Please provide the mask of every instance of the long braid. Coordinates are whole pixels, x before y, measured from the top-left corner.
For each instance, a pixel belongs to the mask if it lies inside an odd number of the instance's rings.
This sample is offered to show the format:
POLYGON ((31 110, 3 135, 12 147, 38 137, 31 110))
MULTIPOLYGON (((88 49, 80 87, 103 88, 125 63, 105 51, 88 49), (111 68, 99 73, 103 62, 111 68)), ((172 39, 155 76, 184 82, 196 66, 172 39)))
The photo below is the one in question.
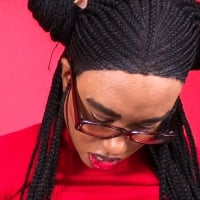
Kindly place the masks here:
MULTIPOLYGON (((46 108, 39 135, 38 134, 37 144, 36 146, 30 162, 28 170, 22 190, 21 200, 22 198, 23 200, 24 193, 27 187, 30 185, 30 191, 32 191, 29 196, 29 199, 34 199, 34 192, 37 190, 36 187, 40 180, 41 176, 42 176, 46 161, 49 147, 49 142, 50 134, 52 127, 53 122, 54 124, 55 116, 57 115, 60 104, 60 98, 62 89, 61 78, 60 76, 61 72, 61 68, 60 64, 59 64, 54 76, 46 108), (38 155, 38 157, 37 164, 31 184, 30 183, 29 177, 30 177, 35 164, 34 160, 35 160, 38 155)), ((57 133, 59 132, 58 130, 57 133)))
POLYGON ((60 142, 60 138, 61 134, 60 133, 62 132, 64 119, 63 120, 64 113, 63 115, 65 97, 67 92, 68 94, 69 88, 67 88, 65 93, 64 93, 61 101, 59 110, 55 123, 54 134, 50 142, 51 142, 50 146, 49 151, 47 154, 46 162, 44 167, 42 175, 39 178, 39 182, 36 187, 39 188, 37 192, 29 190, 31 196, 31 192, 33 192, 33 199, 44 199, 45 196, 47 198, 45 199, 50 199, 51 193, 53 189, 54 185, 54 180, 56 171, 56 167, 57 163, 58 153, 60 142), (40 189, 41 187, 41 190, 39 190, 40 189))
POLYGON ((47 177, 49 178, 49 182, 47 184, 48 193, 47 194, 47 199, 50 199, 53 189, 55 181, 55 177, 57 162, 56 162, 58 157, 60 142, 60 138, 61 134, 60 134, 63 128, 64 118, 64 112, 63 114, 64 108, 64 102, 67 95, 69 91, 69 84, 68 86, 63 94, 62 100, 61 101, 60 108, 58 114, 57 119, 55 123, 55 132, 53 137, 52 142, 50 153, 50 159, 49 159, 51 163, 50 166, 49 171, 47 177))
POLYGON ((194 170, 193 173, 194 171, 194 176, 197 181, 197 185, 200 189, 200 171, 198 162, 197 157, 197 153, 196 151, 194 138, 193 138, 191 129, 187 119, 186 118, 185 113, 183 111, 182 105, 180 105, 180 117, 182 122, 183 122, 185 130, 187 133, 188 138, 190 142, 189 145, 190 145, 189 148, 192 161, 194 170))
MULTIPOLYGON (((37 188, 38 187, 36 187, 39 183, 43 174, 42 170, 43 171, 45 169, 47 160, 47 156, 49 149, 49 144, 50 134, 54 120, 58 112, 60 99, 60 93, 62 86, 60 77, 56 74, 55 80, 56 79, 55 83, 52 84, 52 89, 50 93, 50 96, 47 103, 47 109, 43 120, 41 129, 40 134, 40 140, 42 140, 40 151, 36 168, 33 178, 32 183, 29 190, 34 192, 29 193, 30 195, 30 199, 34 199, 34 193, 37 192, 33 190, 37 188)), ((61 67, 59 66, 58 70, 60 75, 60 69, 61 67)), ((43 188, 39 188, 39 190, 41 189, 43 188)))
POLYGON ((160 199, 166 199, 167 195, 170 199, 177 200, 189 200, 187 199, 196 200, 200 200, 200 190, 199 186, 200 180, 199 176, 200 174, 199 166, 196 158, 197 158, 195 147, 194 140, 191 134, 191 131, 187 122, 184 117, 184 113, 181 102, 179 101, 176 113, 174 115, 172 124, 174 124, 172 127, 177 134, 176 139, 168 144, 157 146, 152 146, 148 147, 151 156, 153 161, 153 169, 157 174, 160 180, 160 199), (191 159, 192 156, 195 159, 191 159), (187 129, 184 127, 188 127, 187 129))

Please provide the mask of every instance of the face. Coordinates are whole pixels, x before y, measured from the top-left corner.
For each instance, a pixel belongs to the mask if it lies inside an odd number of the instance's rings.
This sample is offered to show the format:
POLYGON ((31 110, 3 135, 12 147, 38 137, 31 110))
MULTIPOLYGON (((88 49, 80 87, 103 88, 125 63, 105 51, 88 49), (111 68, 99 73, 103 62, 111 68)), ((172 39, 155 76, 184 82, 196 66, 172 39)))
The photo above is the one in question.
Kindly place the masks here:
MULTIPOLYGON (((79 111, 81 112, 84 118, 93 121, 99 121, 114 126, 123 128, 129 130, 147 129, 150 131, 155 131, 166 116, 167 113, 172 109, 179 94, 182 86, 181 82, 170 78, 164 78, 153 76, 147 76, 136 74, 130 74, 120 71, 102 71, 87 71, 78 76, 76 82, 77 88, 76 88, 79 111)), ((103 139, 87 135, 79 131, 74 128, 74 113, 72 95, 70 90, 68 101, 65 104, 65 114, 66 122, 68 125, 71 138, 75 148, 77 151, 82 161, 89 167, 104 169, 109 169, 115 166, 120 161, 128 157, 133 154, 141 148, 142 148, 143 144, 137 143, 130 140, 124 135, 118 137, 107 139, 103 139)))

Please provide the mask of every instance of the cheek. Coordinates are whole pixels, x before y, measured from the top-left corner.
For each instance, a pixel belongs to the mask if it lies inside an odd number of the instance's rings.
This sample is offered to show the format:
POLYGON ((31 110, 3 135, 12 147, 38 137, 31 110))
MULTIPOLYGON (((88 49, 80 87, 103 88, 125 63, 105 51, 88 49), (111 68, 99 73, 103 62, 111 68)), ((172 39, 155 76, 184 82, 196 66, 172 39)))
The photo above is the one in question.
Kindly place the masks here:
POLYGON ((85 153, 91 151, 93 152, 96 148, 97 140, 97 139, 91 136, 86 135, 80 132, 75 130, 71 130, 70 132, 72 141, 76 149, 79 153, 85 153))
POLYGON ((126 157, 127 157, 133 154, 143 147, 145 145, 142 144, 130 141, 128 143, 127 153, 126 151, 126 157))
POLYGON ((65 108, 65 119, 67 126, 69 130, 70 136, 75 147, 77 151, 80 151, 82 149, 88 148, 89 144, 94 143, 95 143, 96 139, 96 138, 89 136, 86 135, 76 130, 74 126, 75 124, 74 110, 73 106, 71 93, 70 92, 68 103, 66 103, 65 108), (67 105, 67 110, 66 108, 67 105))
POLYGON ((73 105, 71 91, 71 89, 69 94, 68 99, 66 99, 64 107, 64 111, 65 121, 68 127, 73 127, 75 123, 75 118, 74 116, 73 105))
MULTIPOLYGON (((105 142, 102 141, 104 140, 100 140, 95 137, 89 136, 80 132, 75 129, 74 125, 75 123, 73 106, 71 94, 70 93, 68 102, 65 107, 67 106, 67 110, 66 108, 65 110, 66 122, 69 129, 71 139, 74 146, 82 160, 86 161, 84 162, 88 161, 87 154, 88 152, 93 153, 107 154, 109 152, 110 148, 108 150, 105 146, 105 142)), ((131 155, 141 148, 143 145, 141 144, 129 141, 128 141, 126 145, 127 145, 126 150, 122 152, 118 152, 122 159, 123 159, 130 156, 131 155)))

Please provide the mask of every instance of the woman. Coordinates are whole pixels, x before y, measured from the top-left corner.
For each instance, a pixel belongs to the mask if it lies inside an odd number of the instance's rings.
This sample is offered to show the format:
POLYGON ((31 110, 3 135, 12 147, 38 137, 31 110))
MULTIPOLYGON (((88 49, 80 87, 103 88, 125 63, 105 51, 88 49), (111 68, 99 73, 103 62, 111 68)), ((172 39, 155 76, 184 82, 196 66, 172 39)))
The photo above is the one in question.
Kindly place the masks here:
MULTIPOLYGON (((189 72, 198 57, 198 47, 200 35, 199 30, 200 13, 196 3, 191 0, 122 0, 112 0, 108 1, 100 0, 53 1, 29 0, 29 8, 44 30, 50 32, 53 40, 61 42, 67 47, 62 56, 55 73, 42 124, 8 136, 4 136, 1 151, 7 151, 5 143, 10 147, 13 143, 17 141, 19 148, 14 150, 19 160, 18 174, 14 180, 11 172, 12 181, 17 180, 17 184, 3 183, 1 189, 2 199, 88 199, 148 199, 196 200, 200 199, 200 174, 195 143, 190 127, 185 116, 179 95, 189 72), (35 134, 39 128, 39 134, 35 134)), ((6 164, 4 172, 11 165, 6 164)))

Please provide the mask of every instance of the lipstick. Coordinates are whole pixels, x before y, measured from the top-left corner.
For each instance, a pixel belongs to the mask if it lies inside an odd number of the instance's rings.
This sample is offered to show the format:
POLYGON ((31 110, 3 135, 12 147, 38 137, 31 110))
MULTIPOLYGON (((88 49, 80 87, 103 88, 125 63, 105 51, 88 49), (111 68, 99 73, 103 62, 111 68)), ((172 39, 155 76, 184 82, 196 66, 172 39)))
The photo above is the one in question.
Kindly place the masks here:
POLYGON ((121 159, 117 158, 111 158, 101 155, 97 154, 93 154, 89 153, 89 160, 92 167, 93 168, 104 170, 108 170, 111 169, 118 164, 121 159))

